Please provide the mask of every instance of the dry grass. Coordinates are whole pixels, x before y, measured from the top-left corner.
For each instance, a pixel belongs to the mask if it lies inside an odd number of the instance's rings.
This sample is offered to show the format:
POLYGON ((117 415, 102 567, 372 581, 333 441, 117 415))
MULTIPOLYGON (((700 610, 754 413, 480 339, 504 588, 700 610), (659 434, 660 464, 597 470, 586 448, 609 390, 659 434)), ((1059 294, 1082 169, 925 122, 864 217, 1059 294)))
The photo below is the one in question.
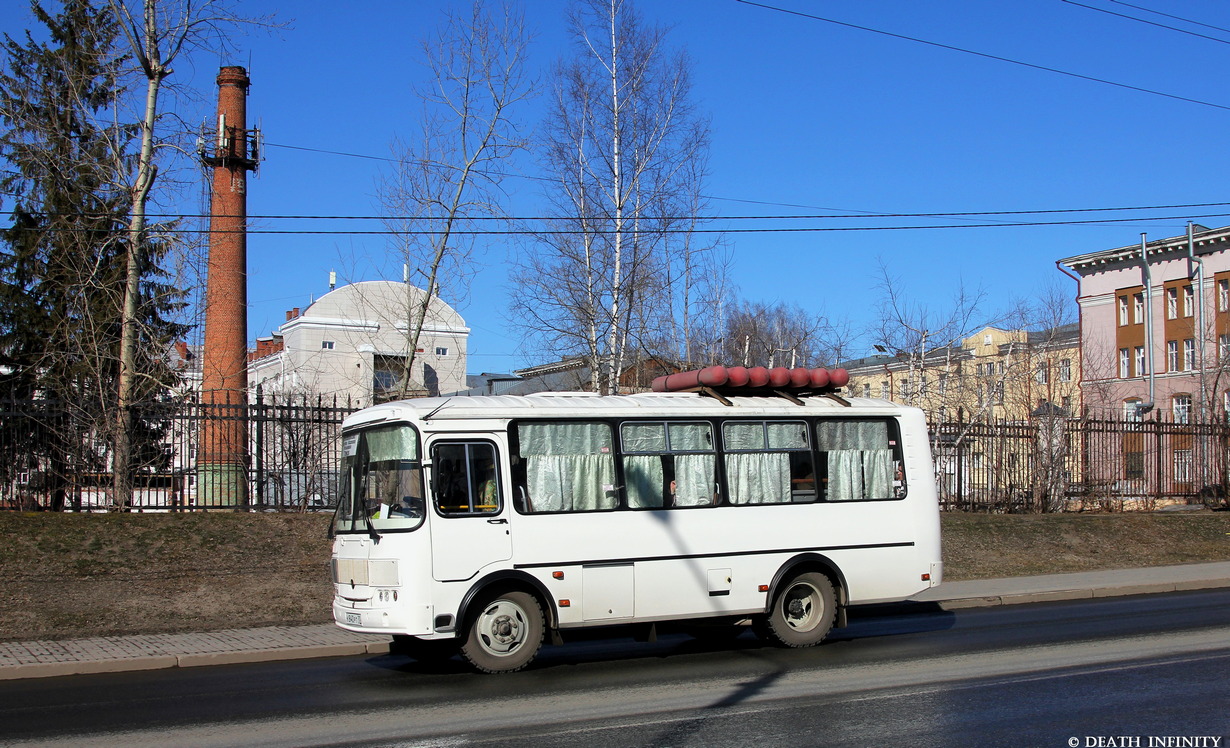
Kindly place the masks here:
MULTIPOLYGON (((0 639, 19 640, 221 629, 237 627, 328 622, 330 617, 328 516, 277 514, 80 515, 44 513, 0 513, 0 571, 5 581, 0 597, 0 639)), ((946 579, 953 580, 1230 560, 1230 512, 1202 512, 1189 514, 1015 515, 945 515, 943 519, 946 579)))

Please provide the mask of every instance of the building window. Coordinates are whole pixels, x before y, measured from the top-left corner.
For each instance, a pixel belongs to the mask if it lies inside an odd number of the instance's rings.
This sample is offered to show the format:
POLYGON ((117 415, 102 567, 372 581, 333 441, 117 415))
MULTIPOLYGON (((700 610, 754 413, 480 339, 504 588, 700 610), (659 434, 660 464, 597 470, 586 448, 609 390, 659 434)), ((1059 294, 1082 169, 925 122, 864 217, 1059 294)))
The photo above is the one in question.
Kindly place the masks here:
POLYGON ((1183 287, 1183 316, 1189 318, 1194 316, 1194 301, 1193 286, 1189 285, 1183 287))
POLYGON ((446 347, 435 347, 435 354, 438 356, 447 356, 450 350, 446 347))
POLYGON ((1143 293, 1138 293, 1133 296, 1134 302, 1134 320, 1136 324, 1143 324, 1144 320, 1144 300, 1143 293))
POLYGON ((1049 381, 1049 372, 1047 362, 1040 362, 1036 365, 1035 374, 1035 381, 1039 384, 1046 385, 1049 381))
POLYGON ((321 350, 333 350, 335 346, 334 341, 322 341, 321 346, 321 350))
POLYGON ((1119 377, 1125 379, 1131 377, 1130 368, 1130 353, 1128 348, 1121 348, 1119 351, 1119 377))
POLYGON ((1178 483, 1190 483, 1192 474, 1192 450, 1188 449, 1176 449, 1173 454, 1174 464, 1174 480, 1178 483))
POLYGON ((1167 319, 1176 319, 1178 315, 1178 296, 1177 289, 1173 287, 1166 289, 1166 315, 1167 319))
POLYGON ((1167 371, 1172 372, 1179 371, 1178 350, 1178 341, 1171 340, 1166 342, 1167 350, 1167 371))
POLYGON ((1118 299, 1119 325, 1122 326, 1127 326, 1129 323, 1128 298, 1125 296, 1120 296, 1118 299))
POLYGON ((1230 358, 1230 334, 1223 334, 1219 336, 1219 360, 1224 363, 1230 358))
POLYGON ((1070 414, 1072 409, 1072 400, 1071 396, 1064 396, 1061 400, 1061 407, 1065 410, 1070 414))
POLYGON ((1143 346, 1138 346, 1134 348, 1135 368, 1136 376, 1142 376, 1148 373, 1146 369, 1145 350, 1143 346))
POLYGON ((1225 312, 1230 310, 1230 279, 1223 279, 1218 282, 1218 311, 1225 312))
POLYGON ((1070 359, 1061 359, 1059 363, 1059 382, 1071 382, 1071 363, 1070 359))
POLYGON ((1174 424, 1186 424, 1190 423, 1191 407, 1191 396, 1187 394, 1174 395, 1172 406, 1174 424))
POLYGON ((1184 356, 1183 367, 1185 371, 1191 371, 1195 369, 1195 362, 1196 358, 1195 347, 1195 343, 1194 339, 1185 339, 1183 343, 1183 354, 1184 356))
POLYGON ((375 355, 373 361, 373 397, 375 402, 384 402, 395 398, 400 394, 406 360, 400 356, 393 356, 375 355))
POLYGON ((871 385, 868 383, 864 383, 862 389, 862 397, 867 398, 871 398, 871 385))
POLYGON ((891 395, 889 382, 882 380, 880 388, 880 398, 886 400, 890 399, 891 395))
POLYGON ((1124 401, 1124 421, 1137 422, 1142 421, 1142 416, 1140 410, 1141 400, 1138 398, 1131 398, 1124 401))

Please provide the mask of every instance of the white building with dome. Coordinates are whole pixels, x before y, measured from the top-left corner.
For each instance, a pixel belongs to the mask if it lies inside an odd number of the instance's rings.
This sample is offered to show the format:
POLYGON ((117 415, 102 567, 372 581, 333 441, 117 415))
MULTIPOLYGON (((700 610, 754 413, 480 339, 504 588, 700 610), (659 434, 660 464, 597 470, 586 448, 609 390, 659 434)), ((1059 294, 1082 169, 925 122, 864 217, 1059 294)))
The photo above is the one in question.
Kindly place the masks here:
MULTIPOLYGON (((253 392, 258 385, 267 399, 271 395, 315 395, 363 406, 394 398, 400 392, 410 345, 411 323, 421 311, 426 292, 410 284, 391 281, 365 281, 334 289, 306 308, 289 310, 284 324, 272 335, 258 339, 256 348, 249 356, 249 385, 253 392)), ((409 376, 408 396, 431 396, 465 389, 466 355, 469 330, 461 316, 448 303, 432 297, 409 376)))

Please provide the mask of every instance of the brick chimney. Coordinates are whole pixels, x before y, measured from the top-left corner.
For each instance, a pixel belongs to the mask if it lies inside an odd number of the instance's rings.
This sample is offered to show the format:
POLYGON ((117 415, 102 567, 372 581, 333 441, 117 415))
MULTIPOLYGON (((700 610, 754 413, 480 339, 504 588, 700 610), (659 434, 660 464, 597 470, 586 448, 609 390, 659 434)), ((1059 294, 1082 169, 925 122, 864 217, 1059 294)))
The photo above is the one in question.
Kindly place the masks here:
POLYGON ((205 164, 213 167, 210 231, 206 290, 201 402, 206 408, 199 433, 198 456, 198 503, 205 507, 246 507, 248 451, 246 399, 247 389, 246 251, 246 173, 256 167, 255 139, 246 126, 246 101, 249 79, 243 66, 222 66, 217 79, 219 90, 216 131, 203 143, 200 155, 205 164))

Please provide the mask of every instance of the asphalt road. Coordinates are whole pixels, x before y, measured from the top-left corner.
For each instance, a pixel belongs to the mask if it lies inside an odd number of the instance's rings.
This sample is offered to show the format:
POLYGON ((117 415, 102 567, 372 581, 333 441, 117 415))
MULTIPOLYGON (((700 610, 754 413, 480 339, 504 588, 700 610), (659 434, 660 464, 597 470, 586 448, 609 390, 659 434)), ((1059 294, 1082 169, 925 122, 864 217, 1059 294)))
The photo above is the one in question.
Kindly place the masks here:
POLYGON ((652 645, 611 638, 547 648, 529 671, 503 676, 472 675, 457 661, 432 668, 397 656, 360 657, 0 682, 0 745, 146 746, 317 745, 412 746, 1070 746, 1230 746, 1230 590, 946 611, 931 607, 866 612, 822 646, 811 650, 780 650, 763 645, 748 633, 724 645, 703 644, 684 636, 665 637, 652 645))

